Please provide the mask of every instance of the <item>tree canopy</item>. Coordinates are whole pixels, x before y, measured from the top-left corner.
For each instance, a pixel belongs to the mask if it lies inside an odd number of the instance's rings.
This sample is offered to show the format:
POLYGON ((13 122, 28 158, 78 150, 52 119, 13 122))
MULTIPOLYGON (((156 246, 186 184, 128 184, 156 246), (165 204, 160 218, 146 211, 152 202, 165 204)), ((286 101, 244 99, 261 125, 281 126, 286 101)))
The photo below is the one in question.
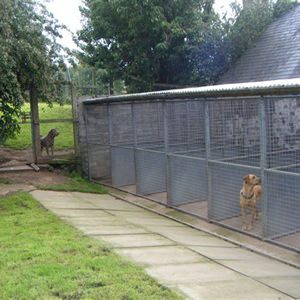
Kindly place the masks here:
POLYGON ((16 121, 20 113, 21 106, 24 100, 32 89, 44 100, 49 101, 56 98, 61 91, 61 87, 59 83, 59 71, 63 64, 62 58, 60 54, 61 47, 57 41, 61 27, 41 3, 35 0, 8 0, 4 1, 0 1, 0 129, 1 127, 0 136, 2 139, 13 134, 18 128, 16 121))
POLYGON ((88 64, 97 68, 105 69, 111 82, 119 78, 124 80, 129 92, 135 92, 152 90, 157 88, 182 86, 187 85, 202 85, 215 83, 222 74, 252 45, 269 23, 281 13, 286 11, 293 1, 289 0, 246 0, 244 9, 237 4, 233 4, 234 17, 221 19, 213 10, 213 0, 149 0, 145 1, 133 0, 84 0, 84 5, 81 9, 85 22, 83 29, 79 33, 78 37, 82 51, 81 58, 88 64))
POLYGON ((212 0, 158 0, 150 1, 128 0, 116 0, 112 1, 100 0, 85 0, 85 5, 82 9, 82 13, 85 18, 85 25, 78 38, 83 42, 81 46, 84 52, 84 58, 88 63, 107 70, 112 80, 123 77, 129 91, 143 91, 153 89, 153 84, 172 85, 186 85, 199 80, 199 76, 194 72, 192 56, 195 48, 204 40, 206 33, 215 23, 216 15, 212 9, 212 0))

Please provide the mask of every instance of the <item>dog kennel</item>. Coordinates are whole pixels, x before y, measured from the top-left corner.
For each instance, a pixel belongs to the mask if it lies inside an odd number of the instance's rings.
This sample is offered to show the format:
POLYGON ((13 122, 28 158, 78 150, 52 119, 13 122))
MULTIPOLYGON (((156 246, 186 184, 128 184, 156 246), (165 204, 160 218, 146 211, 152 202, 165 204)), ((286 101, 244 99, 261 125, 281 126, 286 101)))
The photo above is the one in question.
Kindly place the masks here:
POLYGON ((86 100, 82 104, 80 116, 80 143, 82 168, 87 177, 151 199, 197 216, 241 231, 241 217, 239 201, 239 195, 244 175, 251 173, 262 177, 263 197, 259 204, 260 218, 254 225, 254 229, 248 233, 283 245, 299 252, 300 245, 300 78, 291 80, 235 84, 116 96, 104 98, 86 100))

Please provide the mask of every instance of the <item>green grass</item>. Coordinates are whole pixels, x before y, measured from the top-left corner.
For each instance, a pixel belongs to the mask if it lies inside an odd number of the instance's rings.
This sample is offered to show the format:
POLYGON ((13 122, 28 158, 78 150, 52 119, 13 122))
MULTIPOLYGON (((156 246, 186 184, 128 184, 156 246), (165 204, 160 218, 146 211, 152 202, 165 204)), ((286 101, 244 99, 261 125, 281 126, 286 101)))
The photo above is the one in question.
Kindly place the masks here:
MULTIPOLYGON (((55 149, 72 149, 74 145, 73 138, 73 124, 70 122, 62 122, 58 123, 47 123, 49 124, 41 123, 40 126, 40 132, 43 137, 48 133, 50 129, 55 128, 59 130, 60 134, 55 140, 55 149)), ((44 103, 39 103, 39 112, 40 120, 59 119, 72 119, 72 109, 71 105, 67 105, 61 106, 58 104, 53 104, 53 108, 44 103)), ((21 129, 20 132, 15 138, 11 138, 5 141, 4 145, 11 148, 18 149, 25 149, 31 147, 31 124, 20 124, 21 129)), ((30 112, 30 107, 27 102, 23 107, 23 112, 30 112)))
POLYGON ((52 185, 41 185, 37 187, 40 189, 46 190, 61 191, 73 191, 89 193, 105 194, 107 191, 104 187, 99 184, 94 183, 90 182, 89 181, 84 179, 79 175, 75 173, 71 173, 70 176, 70 181, 66 183, 62 184, 52 185))
POLYGON ((139 267, 125 260, 114 253, 106 246, 97 241, 84 236, 78 231, 64 223, 55 216, 43 208, 27 193, 20 193, 0 199, 0 299, 118 299, 122 300, 137 299, 182 299, 178 295, 159 284, 151 278, 139 267))

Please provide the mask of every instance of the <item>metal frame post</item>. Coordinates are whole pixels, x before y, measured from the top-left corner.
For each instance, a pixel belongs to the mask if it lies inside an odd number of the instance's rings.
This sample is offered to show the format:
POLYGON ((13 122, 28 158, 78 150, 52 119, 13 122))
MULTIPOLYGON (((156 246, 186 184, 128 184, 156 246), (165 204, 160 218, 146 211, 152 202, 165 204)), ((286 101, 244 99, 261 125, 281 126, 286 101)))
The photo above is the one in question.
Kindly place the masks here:
POLYGON ((91 182, 91 169, 90 165, 89 142, 89 137, 87 128, 88 122, 87 109, 87 105, 86 107, 83 103, 83 115, 85 131, 86 136, 87 152, 87 160, 88 174, 88 178, 91 182))
POLYGON ((169 151, 168 129, 168 127, 167 102, 165 101, 162 102, 163 114, 163 118, 164 138, 164 145, 165 157, 166 177, 166 182, 167 202, 167 206, 170 206, 171 204, 171 197, 170 199, 171 193, 171 184, 169 166, 169 160, 170 158, 168 153, 169 151))
POLYGON ((137 171, 137 135, 136 124, 135 107, 134 107, 135 105, 132 101, 130 105, 131 107, 131 121, 132 125, 133 143, 134 163, 135 180, 136 190, 137 192, 137 184, 138 180, 137 171))
POLYGON ((113 179, 112 176, 112 126, 111 121, 112 123, 111 116, 111 107, 110 103, 107 103, 106 108, 107 112, 108 128, 108 145, 110 161, 110 174, 111 180, 113 179))
POLYGON ((205 104, 205 138, 206 158, 207 173, 208 185, 207 189, 208 193, 208 197, 207 201, 208 209, 208 214, 207 216, 208 220, 212 219, 211 213, 212 211, 212 178, 211 169, 209 163, 210 157, 211 159, 210 130, 210 122, 209 107, 209 103, 206 99, 205 104))
POLYGON ((266 112, 265 114, 266 106, 266 100, 262 95, 259 99, 259 108, 260 130, 260 169, 263 192, 262 195, 262 202, 263 224, 263 237, 266 238, 268 234, 267 224, 268 220, 268 215, 267 211, 268 207, 267 182, 266 181, 265 170, 267 167, 267 139, 266 132, 267 134, 266 121, 266 112))

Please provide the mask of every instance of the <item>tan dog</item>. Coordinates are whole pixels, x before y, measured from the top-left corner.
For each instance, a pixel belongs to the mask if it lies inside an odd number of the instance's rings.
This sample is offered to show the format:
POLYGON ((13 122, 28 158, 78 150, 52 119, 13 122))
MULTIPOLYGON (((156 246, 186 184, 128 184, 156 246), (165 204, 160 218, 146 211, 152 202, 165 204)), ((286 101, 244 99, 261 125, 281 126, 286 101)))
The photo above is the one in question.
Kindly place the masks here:
POLYGON ((261 181, 259 177, 255 175, 251 174, 247 174, 243 179, 243 186, 240 192, 240 202, 242 217, 242 229, 245 230, 251 230, 253 227, 254 221, 254 217, 258 218, 256 206, 257 202, 261 197, 262 192, 261 181), (246 215, 246 208, 249 208, 251 213, 249 226, 247 226, 246 215))

